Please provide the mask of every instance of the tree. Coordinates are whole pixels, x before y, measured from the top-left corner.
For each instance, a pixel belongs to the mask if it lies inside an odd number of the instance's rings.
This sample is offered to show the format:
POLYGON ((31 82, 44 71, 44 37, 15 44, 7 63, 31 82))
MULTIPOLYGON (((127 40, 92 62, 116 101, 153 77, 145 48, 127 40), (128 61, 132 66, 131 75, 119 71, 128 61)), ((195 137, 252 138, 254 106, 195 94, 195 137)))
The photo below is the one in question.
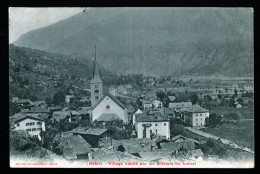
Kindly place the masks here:
POLYGON ((237 97, 238 95, 238 91, 235 87, 234 92, 234 96, 237 97))
POLYGON ((242 98, 238 98, 237 102, 242 103, 244 102, 242 98))
POLYGON ((45 104, 46 102, 47 106, 51 106, 52 104, 52 99, 48 97, 45 99, 45 104))
POLYGON ((221 124, 221 116, 218 115, 214 113, 210 114, 208 118, 205 119, 206 125, 210 127, 214 127, 219 124, 221 124))
POLYGON ((193 105, 198 103, 199 98, 197 94, 196 93, 192 93, 190 96, 190 99, 193 105))
POLYGON ((63 106, 65 102, 65 93, 63 91, 59 91, 55 93, 53 97, 53 104, 56 105, 62 105, 63 106))

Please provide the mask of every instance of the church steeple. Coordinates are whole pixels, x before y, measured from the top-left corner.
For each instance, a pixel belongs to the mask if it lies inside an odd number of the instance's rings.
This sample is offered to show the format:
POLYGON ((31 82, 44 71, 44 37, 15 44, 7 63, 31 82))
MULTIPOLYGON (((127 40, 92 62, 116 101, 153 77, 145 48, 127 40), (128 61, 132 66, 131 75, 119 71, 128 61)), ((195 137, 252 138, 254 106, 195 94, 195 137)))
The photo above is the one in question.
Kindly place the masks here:
POLYGON ((100 77, 96 61, 96 45, 95 47, 95 55, 93 71, 93 76, 91 82, 90 80, 91 96, 91 104, 92 106, 97 102, 103 97, 103 86, 102 81, 100 77))
POLYGON ((100 77, 97 65, 96 60, 96 44, 95 46, 95 55, 94 64, 93 75, 93 79, 100 79, 100 77))

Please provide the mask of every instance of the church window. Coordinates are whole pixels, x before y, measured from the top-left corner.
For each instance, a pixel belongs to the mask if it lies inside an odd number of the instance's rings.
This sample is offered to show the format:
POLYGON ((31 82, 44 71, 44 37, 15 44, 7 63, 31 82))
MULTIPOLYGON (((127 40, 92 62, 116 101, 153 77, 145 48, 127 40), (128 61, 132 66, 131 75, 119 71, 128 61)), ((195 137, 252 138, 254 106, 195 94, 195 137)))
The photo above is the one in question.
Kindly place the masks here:
POLYGON ((105 107, 108 109, 111 107, 108 105, 105 107))
POLYGON ((98 99, 98 96, 95 96, 95 99, 98 99))
POLYGON ((99 90, 95 89, 97 90, 94 90, 94 93, 99 93, 99 90))

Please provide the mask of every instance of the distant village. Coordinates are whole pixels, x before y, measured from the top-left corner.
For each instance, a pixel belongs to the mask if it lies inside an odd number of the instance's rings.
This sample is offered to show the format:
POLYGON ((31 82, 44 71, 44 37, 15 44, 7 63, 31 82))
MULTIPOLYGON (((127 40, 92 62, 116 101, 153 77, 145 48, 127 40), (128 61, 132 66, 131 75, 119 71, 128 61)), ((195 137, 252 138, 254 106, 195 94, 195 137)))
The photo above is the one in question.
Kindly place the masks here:
MULTIPOLYGON (((167 89, 162 88, 164 97, 152 90, 140 91, 142 90, 133 90, 132 84, 116 86, 111 86, 108 90, 104 90, 103 83, 101 79, 96 61, 94 61, 93 76, 90 82, 90 89, 86 89, 92 95, 80 99, 81 102, 90 102, 92 106, 75 108, 69 106, 70 101, 76 100, 72 90, 65 98, 66 105, 62 107, 58 105, 47 106, 46 101, 33 101, 16 97, 12 97, 12 103, 22 111, 10 116, 10 131, 39 143, 49 151, 67 160, 72 161, 82 160, 91 161, 150 161, 157 162, 182 161, 197 162, 202 161, 206 158, 211 159, 216 157, 205 156, 202 149, 204 141, 184 136, 175 131, 173 136, 172 124, 176 122, 183 124, 191 134, 196 134, 196 131, 207 126, 211 123, 210 117, 211 111, 205 108, 206 104, 202 102, 190 101, 182 101, 173 93, 166 93, 167 89), (126 104, 119 100, 122 98, 136 100, 136 105, 130 103, 126 104), (58 127, 55 134, 54 125, 58 127)), ((224 99, 230 99, 232 95, 237 95, 232 103, 235 109, 243 108, 248 99, 242 95, 255 91, 253 85, 249 84, 239 87, 236 83, 228 88, 215 88, 212 93, 198 94, 198 98, 213 100, 217 103, 224 99)), ((152 78, 148 80, 150 85, 154 86, 156 82, 152 78)), ((232 121, 236 121, 235 117, 232 121)))

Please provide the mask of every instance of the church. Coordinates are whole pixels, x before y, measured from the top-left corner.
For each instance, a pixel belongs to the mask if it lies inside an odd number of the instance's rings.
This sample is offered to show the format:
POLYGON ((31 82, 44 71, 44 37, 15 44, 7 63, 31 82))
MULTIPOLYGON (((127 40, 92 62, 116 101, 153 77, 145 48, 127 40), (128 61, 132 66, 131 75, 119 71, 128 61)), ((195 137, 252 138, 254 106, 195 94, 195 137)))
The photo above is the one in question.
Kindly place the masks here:
POLYGON ((90 82, 91 98, 91 107, 90 118, 92 124, 95 120, 103 122, 117 120, 123 120, 123 122, 128 122, 128 118, 127 109, 117 98, 108 92, 103 95, 103 84, 101 79, 99 73, 96 61, 96 50, 95 53, 95 58, 94 63, 93 76, 90 82))

